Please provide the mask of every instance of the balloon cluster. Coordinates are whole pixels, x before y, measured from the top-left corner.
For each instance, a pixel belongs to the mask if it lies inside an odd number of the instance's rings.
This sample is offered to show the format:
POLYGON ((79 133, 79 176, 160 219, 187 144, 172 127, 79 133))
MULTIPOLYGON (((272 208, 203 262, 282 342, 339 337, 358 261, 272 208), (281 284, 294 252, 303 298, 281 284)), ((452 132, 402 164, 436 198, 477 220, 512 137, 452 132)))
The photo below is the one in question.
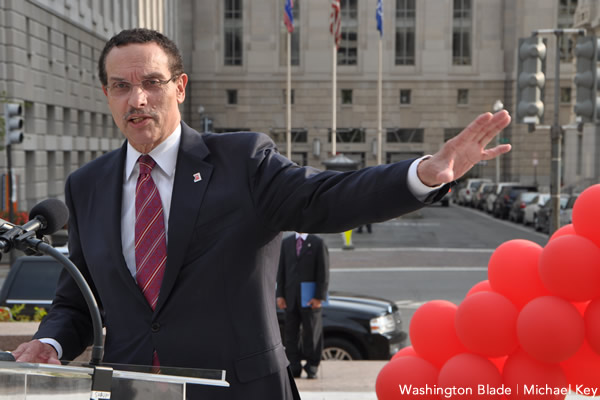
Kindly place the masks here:
POLYGON ((589 187, 578 197, 572 212, 572 224, 562 227, 552 235, 545 247, 526 240, 512 240, 502 244, 493 252, 488 265, 488 279, 473 286, 459 305, 443 300, 430 301, 418 308, 412 318, 409 330, 411 345, 401 350, 380 371, 376 384, 378 400, 407 399, 502 399, 515 400, 564 399, 568 392, 586 396, 600 396, 600 184, 589 187))

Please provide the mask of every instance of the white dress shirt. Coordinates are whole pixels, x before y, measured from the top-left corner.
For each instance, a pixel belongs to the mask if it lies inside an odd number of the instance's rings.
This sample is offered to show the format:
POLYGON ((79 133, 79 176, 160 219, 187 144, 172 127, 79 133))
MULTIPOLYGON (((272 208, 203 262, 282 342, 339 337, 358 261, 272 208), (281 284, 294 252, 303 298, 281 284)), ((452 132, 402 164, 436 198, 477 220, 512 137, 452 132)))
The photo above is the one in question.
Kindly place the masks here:
MULTIPOLYGON (((128 268, 134 279, 136 276, 135 249, 135 194, 139 170, 138 159, 142 154, 128 143, 123 180, 123 188, 121 222, 121 237, 123 253, 128 268)), ((157 164, 151 171, 151 175, 156 185, 162 202, 166 237, 168 241, 168 224, 177 157, 181 136, 181 124, 178 124, 176 129, 167 139, 152 150, 149 154, 157 164)))

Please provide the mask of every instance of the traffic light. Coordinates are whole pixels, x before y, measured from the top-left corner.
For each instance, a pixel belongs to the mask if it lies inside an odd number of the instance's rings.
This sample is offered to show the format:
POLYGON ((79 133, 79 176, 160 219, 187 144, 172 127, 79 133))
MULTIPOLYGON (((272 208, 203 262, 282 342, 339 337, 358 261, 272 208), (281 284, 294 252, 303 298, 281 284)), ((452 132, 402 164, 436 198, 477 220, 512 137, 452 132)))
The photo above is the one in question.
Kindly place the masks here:
POLYGON ((598 39, 593 35, 587 36, 579 36, 575 47, 576 61, 576 74, 574 79, 576 87, 576 102, 574 109, 578 123, 595 122, 600 116, 600 98, 598 98, 599 78, 599 73, 597 67, 598 57, 600 57, 598 39))
POLYGON ((21 143, 23 140, 23 109, 21 105, 16 103, 5 103, 4 106, 5 130, 5 145, 9 145, 21 143))
POLYGON ((545 81, 545 68, 546 46, 541 37, 535 36, 530 36, 532 37, 519 39, 518 60, 517 97, 517 123, 539 124, 543 118, 544 110, 543 98, 545 81))

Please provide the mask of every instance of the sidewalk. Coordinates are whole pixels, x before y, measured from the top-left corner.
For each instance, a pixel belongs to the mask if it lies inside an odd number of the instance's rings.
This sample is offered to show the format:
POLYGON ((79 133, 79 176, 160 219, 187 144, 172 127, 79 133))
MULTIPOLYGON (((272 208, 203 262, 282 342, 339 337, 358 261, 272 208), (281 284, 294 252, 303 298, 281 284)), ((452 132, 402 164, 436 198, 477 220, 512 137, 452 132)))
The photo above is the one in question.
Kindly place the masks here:
POLYGON ((375 392, 375 384, 377 376, 379 372, 388 361, 323 361, 319 368, 318 379, 310 380, 303 378, 296 379, 296 383, 301 395, 302 400, 377 400, 375 392))

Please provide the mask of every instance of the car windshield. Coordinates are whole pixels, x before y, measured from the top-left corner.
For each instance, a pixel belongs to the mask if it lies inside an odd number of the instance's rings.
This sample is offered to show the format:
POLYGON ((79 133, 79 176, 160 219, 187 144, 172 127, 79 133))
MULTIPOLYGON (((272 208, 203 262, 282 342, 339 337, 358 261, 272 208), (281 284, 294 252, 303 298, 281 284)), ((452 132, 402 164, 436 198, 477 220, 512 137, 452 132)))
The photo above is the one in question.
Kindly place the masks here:
POLYGON ((525 192, 521 194, 521 200, 524 202, 528 203, 532 201, 537 195, 537 193, 535 192, 525 192))

